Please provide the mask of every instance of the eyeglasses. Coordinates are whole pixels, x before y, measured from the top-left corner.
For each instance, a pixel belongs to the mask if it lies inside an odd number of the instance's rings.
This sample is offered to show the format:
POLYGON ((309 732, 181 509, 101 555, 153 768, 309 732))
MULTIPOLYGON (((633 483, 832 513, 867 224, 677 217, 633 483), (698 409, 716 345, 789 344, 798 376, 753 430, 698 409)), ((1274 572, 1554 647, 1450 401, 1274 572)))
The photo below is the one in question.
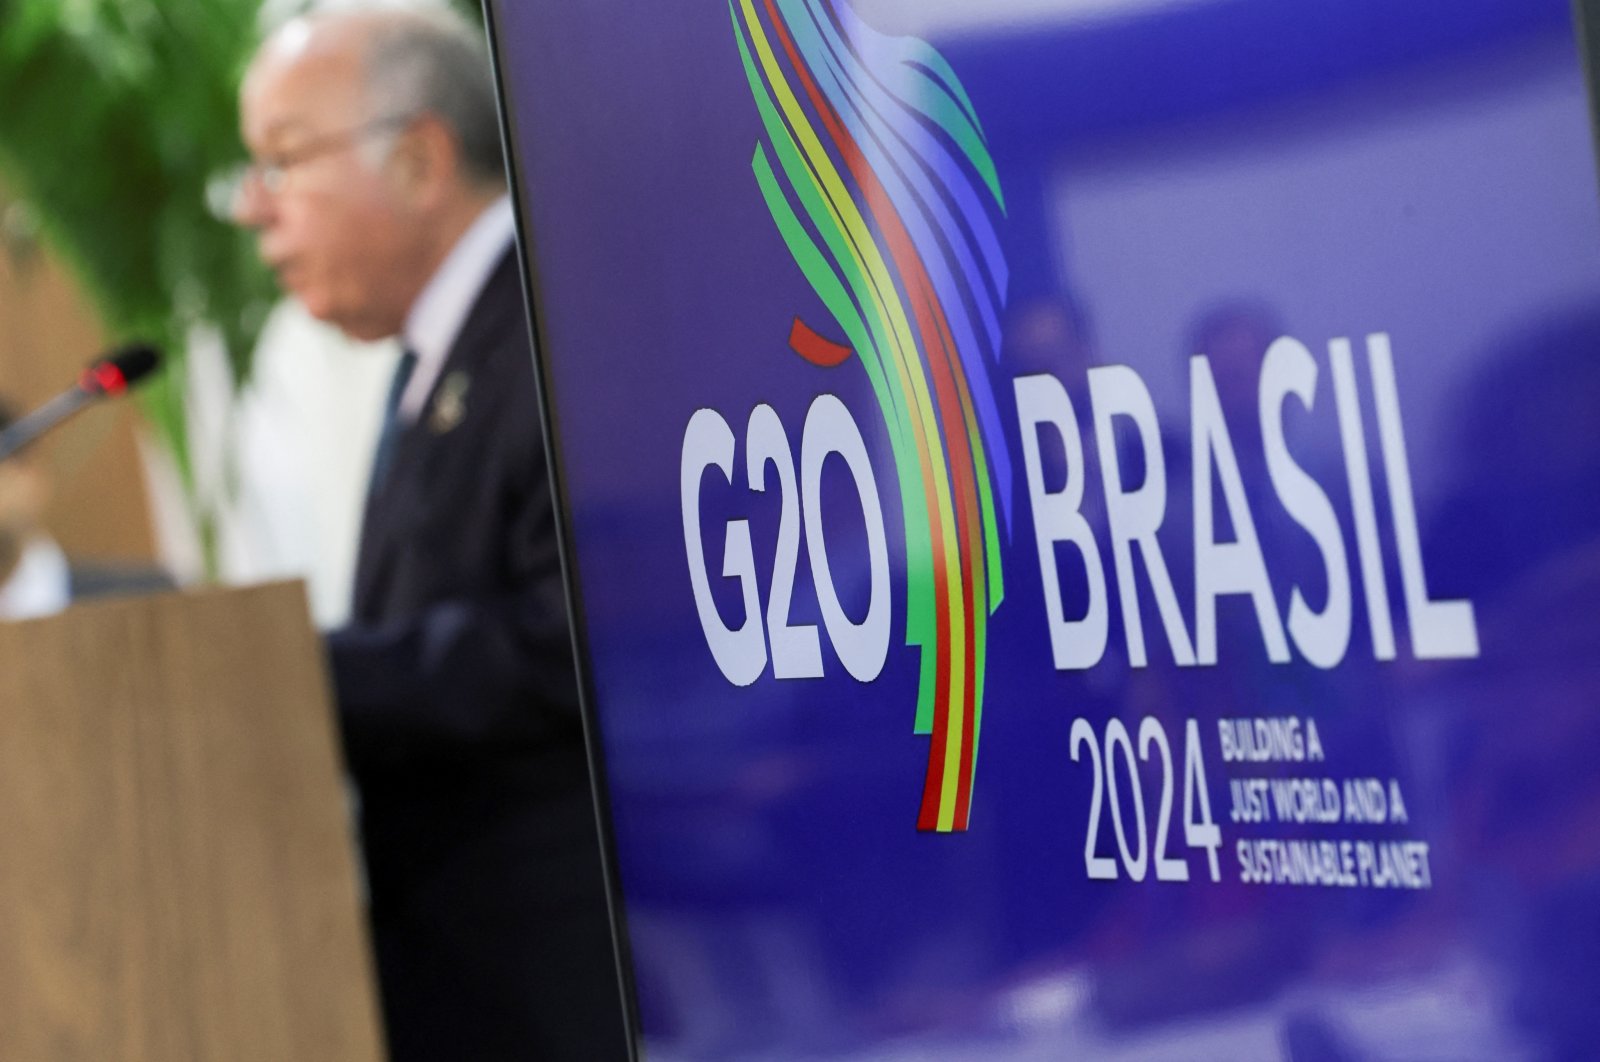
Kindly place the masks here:
POLYGON ((347 129, 312 138, 293 150, 239 165, 208 185, 207 196, 211 210, 221 218, 232 217, 248 188, 255 188, 270 195, 280 194, 291 171, 317 159, 350 147, 372 136, 404 126, 416 118, 415 114, 381 116, 347 129))

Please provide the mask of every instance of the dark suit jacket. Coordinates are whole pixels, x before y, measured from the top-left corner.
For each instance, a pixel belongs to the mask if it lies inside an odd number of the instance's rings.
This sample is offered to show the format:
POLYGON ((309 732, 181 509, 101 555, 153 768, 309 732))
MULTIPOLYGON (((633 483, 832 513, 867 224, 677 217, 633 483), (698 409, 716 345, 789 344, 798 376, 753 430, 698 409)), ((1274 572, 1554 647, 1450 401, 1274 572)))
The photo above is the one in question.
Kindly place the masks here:
POLYGON ((523 296, 514 254, 508 252, 491 276, 459 334, 421 416, 396 438, 388 475, 369 499, 358 558, 352 623, 327 637, 347 757, 360 792, 375 945, 393 1061, 549 1058, 587 1062, 623 1056, 622 1018, 603 889, 523 296))

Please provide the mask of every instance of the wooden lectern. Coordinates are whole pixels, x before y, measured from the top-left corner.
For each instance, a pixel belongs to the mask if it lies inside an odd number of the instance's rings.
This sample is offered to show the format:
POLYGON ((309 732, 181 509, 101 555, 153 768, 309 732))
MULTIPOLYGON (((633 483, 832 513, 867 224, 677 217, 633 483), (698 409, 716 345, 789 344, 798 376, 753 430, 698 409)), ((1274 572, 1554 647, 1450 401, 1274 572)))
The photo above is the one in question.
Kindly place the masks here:
POLYGON ((382 1054, 368 950, 359 906, 346 795, 340 781, 324 665, 300 586, 283 584, 241 591, 217 591, 88 604, 48 620, 0 626, 0 1060, 14 1062, 376 1062, 382 1054))

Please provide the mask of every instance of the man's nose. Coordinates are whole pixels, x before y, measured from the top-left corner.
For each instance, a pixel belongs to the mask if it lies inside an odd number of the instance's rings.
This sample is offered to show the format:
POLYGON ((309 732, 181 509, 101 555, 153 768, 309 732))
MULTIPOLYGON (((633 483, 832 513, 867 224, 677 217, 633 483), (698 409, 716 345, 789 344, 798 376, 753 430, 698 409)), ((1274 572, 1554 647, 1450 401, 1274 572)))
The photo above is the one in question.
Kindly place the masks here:
POLYGON ((273 207, 272 198, 255 174, 247 172, 240 180, 233 194, 230 211, 233 222, 242 227, 259 230, 269 222, 273 207))

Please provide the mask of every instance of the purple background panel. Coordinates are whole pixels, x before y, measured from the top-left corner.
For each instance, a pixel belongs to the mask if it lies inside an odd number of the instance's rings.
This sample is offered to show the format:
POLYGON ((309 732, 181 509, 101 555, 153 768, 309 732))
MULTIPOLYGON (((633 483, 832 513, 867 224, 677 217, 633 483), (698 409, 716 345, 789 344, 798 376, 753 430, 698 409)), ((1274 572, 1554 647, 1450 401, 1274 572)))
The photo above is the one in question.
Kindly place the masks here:
MULTIPOLYGON (((998 231, 1011 273, 1000 356, 989 372, 1013 466, 1005 600, 991 618, 985 705, 970 829, 942 836, 914 828, 929 740, 913 733, 918 654, 904 644, 904 543, 889 440, 860 364, 819 369, 787 348, 791 321, 829 322, 774 226, 750 168, 762 130, 723 3, 492 4, 584 659, 587 706, 606 776, 614 880, 627 934, 636 1046, 643 1059, 1422 1059, 1586 1057, 1600 1036, 1600 429, 1600 219, 1588 98, 1568 6, 1560 0, 1353 0, 1314 8, 1259 0, 854 4, 876 30, 922 36, 951 63, 981 119, 1008 204, 998 231), (1159 541, 1191 637, 1195 628, 1190 356, 1207 356, 1281 615, 1295 587, 1317 609, 1330 591, 1315 541, 1281 504, 1261 441, 1256 386, 1267 346, 1285 334, 1306 345, 1318 369, 1313 406, 1287 403, 1284 432, 1296 462, 1326 491, 1346 553, 1354 609, 1348 649, 1336 667, 1270 662, 1248 598, 1221 599, 1216 666, 1176 666, 1146 577, 1137 581, 1149 666, 1133 667, 1124 641, 1088 379, 1094 367, 1129 366, 1152 395, 1169 483, 1159 541), (871 683, 851 679, 824 633, 822 678, 730 684, 714 662, 694 607, 679 500, 683 433, 697 409, 717 410, 736 437, 734 486, 708 474, 698 499, 713 593, 725 622, 743 619, 737 583, 719 576, 727 522, 747 519, 763 595, 773 570, 781 499, 744 488, 744 423, 758 403, 774 407, 797 454, 808 407, 823 392, 843 401, 868 444, 890 544, 894 624, 886 667, 871 683), (1087 458, 1083 507, 1110 582, 1110 643, 1093 669, 1055 669, 1045 602, 1058 592, 1070 619, 1087 603, 1082 555, 1057 544, 1058 587, 1043 583, 1013 381, 1046 372, 1072 397, 1087 458), (1119 867, 1116 881, 1088 878, 1084 850, 1095 780, 1072 729, 1082 719, 1101 749, 1114 719, 1136 738, 1147 717, 1170 739, 1177 777, 1167 855, 1187 861, 1189 881, 1130 880, 1109 814, 1140 799, 1117 759, 1092 852, 1119 867), (1389 335, 1429 598, 1471 602, 1479 652, 1466 660, 1416 658, 1365 340, 1389 335), (1275 840, 1427 844, 1426 888, 1254 883, 1240 844, 1275 840), (1397 657, 1375 660, 1328 345, 1350 339, 1397 657), (1281 821, 1253 821, 1247 782, 1377 779, 1404 796, 1406 821, 1281 821), (1225 760, 1220 719, 1314 720, 1327 756, 1323 761, 1225 760), (1194 719, 1221 846, 1215 883, 1202 850, 1184 845, 1184 735, 1194 719)), ((863 612, 864 521, 847 476, 833 463, 823 473, 829 556, 848 613, 863 612)), ((1049 490, 1074 473, 1049 428, 1036 435, 1049 490)), ((822 622, 803 546, 791 621, 822 622)), ((1153 835, 1163 783, 1159 763, 1139 761, 1140 794, 1153 835)), ((1148 473, 1125 423, 1114 444, 1127 490, 1148 473)), ((1218 540, 1233 538, 1217 483, 1218 540)))

